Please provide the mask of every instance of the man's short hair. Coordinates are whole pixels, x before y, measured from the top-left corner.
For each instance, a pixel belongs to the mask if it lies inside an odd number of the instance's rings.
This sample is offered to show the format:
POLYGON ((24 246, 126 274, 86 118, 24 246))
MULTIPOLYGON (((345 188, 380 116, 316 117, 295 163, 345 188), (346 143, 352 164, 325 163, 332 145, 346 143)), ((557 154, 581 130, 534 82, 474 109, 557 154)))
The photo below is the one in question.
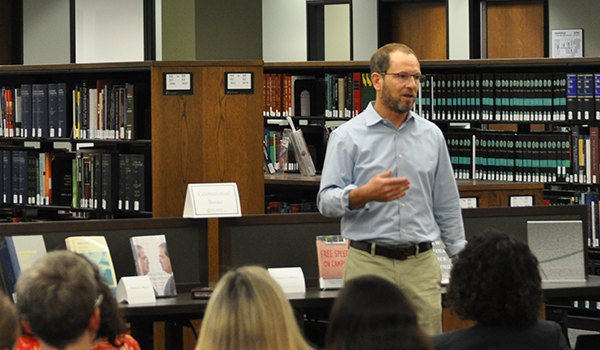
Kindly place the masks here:
POLYGON ((390 63, 390 53, 398 51, 417 57, 414 51, 409 47, 403 44, 399 43, 391 43, 383 46, 376 51, 372 56, 370 62, 370 70, 371 74, 376 72, 379 73, 385 73, 389 69, 390 63))
POLYGON ((41 341, 58 348, 63 348, 75 341, 85 332, 96 307, 100 307, 100 326, 97 336, 106 338, 109 342, 114 343, 116 337, 126 331, 126 327, 115 299, 106 283, 102 279, 96 266, 83 256, 69 251, 62 250, 49 253, 37 259, 20 277, 16 285, 17 301, 17 306, 22 319, 27 322, 33 332, 41 341))

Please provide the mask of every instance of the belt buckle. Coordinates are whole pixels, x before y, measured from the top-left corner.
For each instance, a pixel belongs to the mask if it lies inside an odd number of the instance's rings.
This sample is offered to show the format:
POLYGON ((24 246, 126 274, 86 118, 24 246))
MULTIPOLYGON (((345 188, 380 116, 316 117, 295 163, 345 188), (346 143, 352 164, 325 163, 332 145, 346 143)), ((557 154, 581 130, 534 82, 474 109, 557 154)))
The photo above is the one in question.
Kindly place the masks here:
POLYGON ((406 260, 408 258, 407 251, 406 249, 397 247, 392 250, 394 256, 393 257, 394 259, 404 261, 402 260, 406 260))

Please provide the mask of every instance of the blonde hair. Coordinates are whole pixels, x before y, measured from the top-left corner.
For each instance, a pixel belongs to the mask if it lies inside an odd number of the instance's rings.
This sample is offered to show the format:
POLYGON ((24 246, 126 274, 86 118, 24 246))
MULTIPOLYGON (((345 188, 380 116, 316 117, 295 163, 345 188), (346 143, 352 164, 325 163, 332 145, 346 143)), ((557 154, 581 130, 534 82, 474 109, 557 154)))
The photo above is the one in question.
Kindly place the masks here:
POLYGON ((264 268, 256 266, 246 266, 226 273, 219 281, 207 305, 196 350, 281 350, 285 349, 292 350, 312 349, 306 342, 301 334, 290 304, 280 287, 264 268))
POLYGON ((0 291, 0 349, 14 349, 15 345, 20 334, 20 325, 16 307, 12 303, 9 298, 0 291))

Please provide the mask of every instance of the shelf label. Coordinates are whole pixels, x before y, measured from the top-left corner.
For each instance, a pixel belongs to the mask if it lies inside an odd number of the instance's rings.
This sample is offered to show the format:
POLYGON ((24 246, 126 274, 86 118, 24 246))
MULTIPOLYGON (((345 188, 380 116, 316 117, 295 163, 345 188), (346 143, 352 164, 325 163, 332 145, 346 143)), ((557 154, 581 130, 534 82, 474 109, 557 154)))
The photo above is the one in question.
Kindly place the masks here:
POLYGON ((193 74, 190 72, 181 72, 179 73, 164 73, 163 78, 163 95, 189 95, 193 94, 193 74))
POLYGON ((254 94, 254 81, 252 72, 225 72, 225 94, 254 94))

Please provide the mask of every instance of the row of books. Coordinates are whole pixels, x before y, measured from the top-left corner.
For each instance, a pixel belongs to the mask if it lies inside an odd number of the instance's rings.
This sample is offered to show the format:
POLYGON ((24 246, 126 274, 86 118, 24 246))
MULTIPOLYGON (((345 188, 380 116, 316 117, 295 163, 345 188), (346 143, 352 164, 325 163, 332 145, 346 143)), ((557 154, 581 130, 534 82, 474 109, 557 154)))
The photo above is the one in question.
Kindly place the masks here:
POLYGON ((151 197, 146 193, 151 183, 150 177, 151 173, 149 159, 145 154, 119 154, 105 150, 91 149, 78 150, 72 164, 73 183, 72 190, 72 208, 81 208, 98 209, 110 211, 151 211, 151 197))
POLYGON ((275 130, 265 129, 265 135, 263 143, 265 173, 272 174, 279 172, 299 172, 299 166, 296 160, 295 155, 294 148, 290 137, 291 133, 291 129, 275 130))
MULTIPOLYGON (((600 120, 600 74, 582 73, 547 72, 543 73, 475 73, 453 74, 427 74, 421 87, 415 108, 423 117, 433 120, 454 120, 492 122, 510 122, 587 121, 600 120)), ((368 102, 375 99, 375 93, 368 73, 353 72, 346 74, 325 73, 324 78, 286 74, 266 73, 264 81, 264 115, 268 117, 289 116, 316 116, 323 115, 328 118, 351 118, 363 110, 368 102)))
MULTIPOLYGON (((0 235, 0 290, 9 295, 14 295, 16 283, 22 272, 27 268, 37 259, 48 253, 43 235, 7 236, 0 235)), ((174 275, 171 267, 168 272, 162 268, 158 257, 168 249, 165 235, 152 235, 150 236, 134 236, 129 238, 136 270, 138 276, 148 276, 154 288, 156 296, 175 296, 177 291, 171 288, 174 284, 174 275)), ((67 250, 82 254, 98 267, 100 274, 116 296, 117 284, 118 283, 109 247, 104 236, 72 236, 65 239, 65 243, 67 250)))
POLYGON ((263 113, 265 117, 306 116, 324 116, 328 118, 351 118, 363 111, 369 101, 375 100, 375 91, 368 73, 352 72, 346 74, 332 74, 328 73, 322 78, 306 75, 298 75, 274 73, 265 73, 263 89, 264 97, 264 108, 263 113))
POLYGON ((150 184, 150 169, 144 154, 119 154, 105 150, 83 149, 75 153, 65 151, 44 152, 37 149, 16 147, 0 149, 2 157, 0 194, 1 202, 5 204, 32 205, 51 205, 78 208, 100 209, 110 211, 122 210, 127 211, 151 211, 151 197, 145 193, 150 184))
POLYGON ((422 85, 415 107, 423 117, 432 120, 454 120, 492 122, 538 122, 561 121, 583 122, 600 120, 600 73, 581 73, 547 72, 545 73, 502 73, 444 74, 426 75, 426 80, 422 85))
POLYGON ((319 212, 315 202, 311 202, 291 203, 284 201, 269 201, 266 207, 266 214, 285 214, 294 213, 315 212, 319 212))
POLYGON ((84 81, 71 87, 65 83, 33 84, 22 84, 16 87, 5 86, 0 89, 0 114, 1 118, 0 137, 18 137, 38 139, 55 138, 132 140, 137 138, 136 116, 137 108, 144 108, 143 88, 139 85, 116 81, 97 80, 93 82, 84 81))
POLYGON ((5 86, 1 88, 0 109, 1 120, 0 137, 47 138, 69 138, 70 129, 68 115, 67 87, 65 83, 51 83, 49 84, 22 84, 17 87, 5 86))
POLYGON ((573 125, 565 132, 539 132, 525 133, 490 131, 458 130, 449 131, 446 135, 448 147, 456 178, 524 182, 562 182, 580 184, 600 184, 600 151, 599 126, 586 127, 573 125))

